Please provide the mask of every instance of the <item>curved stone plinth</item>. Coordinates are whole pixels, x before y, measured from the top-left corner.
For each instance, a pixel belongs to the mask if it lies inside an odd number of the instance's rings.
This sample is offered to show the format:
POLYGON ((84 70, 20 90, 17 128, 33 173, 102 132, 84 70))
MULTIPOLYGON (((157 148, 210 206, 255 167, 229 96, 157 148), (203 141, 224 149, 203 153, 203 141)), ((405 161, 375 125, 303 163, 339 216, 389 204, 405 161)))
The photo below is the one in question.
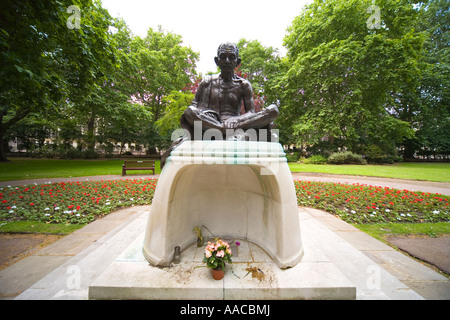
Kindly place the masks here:
POLYGON ((239 141, 185 141, 172 152, 164 167, 157 185, 148 221, 143 248, 144 257, 153 265, 166 266, 172 261, 175 246, 180 246, 182 250, 197 240, 193 227, 204 225, 217 236, 230 236, 247 239, 263 248, 280 268, 294 267, 304 255, 301 241, 297 202, 293 180, 282 148, 280 143, 239 141))

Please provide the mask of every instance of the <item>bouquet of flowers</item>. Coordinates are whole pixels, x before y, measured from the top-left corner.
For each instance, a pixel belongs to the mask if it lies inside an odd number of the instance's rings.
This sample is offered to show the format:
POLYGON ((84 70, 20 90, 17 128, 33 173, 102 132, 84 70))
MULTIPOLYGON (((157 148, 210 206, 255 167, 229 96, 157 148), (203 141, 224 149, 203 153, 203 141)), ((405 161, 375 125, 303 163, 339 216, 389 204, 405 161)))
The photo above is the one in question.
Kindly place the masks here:
POLYGON ((215 239, 215 242, 208 242, 205 251, 205 255, 203 260, 206 264, 207 267, 216 270, 225 270, 225 262, 232 263, 231 256, 232 256, 229 244, 221 239, 215 239))

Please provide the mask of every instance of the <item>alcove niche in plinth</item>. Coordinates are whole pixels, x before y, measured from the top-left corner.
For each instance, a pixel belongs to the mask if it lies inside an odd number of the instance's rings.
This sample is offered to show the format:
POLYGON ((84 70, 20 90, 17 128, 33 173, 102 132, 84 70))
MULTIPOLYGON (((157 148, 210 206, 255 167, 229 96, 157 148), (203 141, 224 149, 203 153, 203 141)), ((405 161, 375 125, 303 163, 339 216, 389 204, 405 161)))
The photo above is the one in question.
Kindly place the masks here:
POLYGON ((181 251, 196 241, 196 235, 193 231, 193 227, 204 225, 217 236, 228 236, 253 242, 263 248, 280 268, 294 267, 303 257, 296 195, 293 181, 283 149, 279 143, 240 141, 186 141, 173 150, 164 167, 157 185, 148 221, 143 248, 144 256, 152 265, 165 266, 171 263, 175 247, 180 245, 181 251))

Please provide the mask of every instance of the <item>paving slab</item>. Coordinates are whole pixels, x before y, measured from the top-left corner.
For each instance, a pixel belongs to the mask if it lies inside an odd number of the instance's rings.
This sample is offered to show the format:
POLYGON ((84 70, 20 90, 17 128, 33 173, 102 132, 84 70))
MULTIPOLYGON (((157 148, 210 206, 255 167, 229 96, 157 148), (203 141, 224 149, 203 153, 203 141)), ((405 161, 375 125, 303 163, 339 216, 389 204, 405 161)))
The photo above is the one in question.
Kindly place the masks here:
MULTIPOLYGON (((126 226, 148 210, 149 206, 140 206, 137 210, 133 207, 113 212, 106 218, 95 221, 95 224, 88 225, 61 239, 8 267, 0 271, 0 299, 13 299, 20 296, 26 299, 47 299, 52 297, 56 292, 52 292, 46 284, 59 284, 61 287, 58 291, 66 288, 66 282, 69 276, 76 276, 77 272, 73 266, 86 257, 90 252, 98 250, 102 252, 102 247, 117 233, 126 226), (66 280, 59 281, 61 277, 66 280), (93 226, 99 227, 96 230, 93 226), (112 224, 111 221, 117 221, 112 224)), ((86 274, 96 270, 98 266, 94 265, 86 269, 86 274)), ((110 244, 115 245, 120 249, 120 242, 116 244, 114 242, 110 244)), ((112 253, 105 250, 106 255, 108 256, 112 253)), ((103 257, 100 253, 98 257, 103 257)), ((73 290, 68 290, 68 292, 73 292, 73 290)))
POLYGON ((301 299, 334 299, 347 300, 356 298, 356 287, 329 261, 317 261, 309 257, 294 267, 284 270, 280 269, 264 251, 257 245, 242 239, 238 239, 240 243, 239 253, 232 264, 227 265, 224 279, 217 281, 211 278, 211 270, 204 267, 202 261, 204 246, 199 248, 194 243, 181 253, 181 263, 164 268, 152 267, 145 259, 142 253, 142 246, 144 233, 138 239, 107 268, 89 287, 89 299, 111 299, 198 300, 210 299, 219 300, 247 300, 254 299, 258 300, 301 299), (259 276, 255 278, 253 273, 249 269, 259 273, 259 276))
MULTIPOLYGON (((450 299, 450 280, 408 256, 374 239, 332 215, 322 211, 305 208, 299 208, 300 225, 303 245, 308 248, 302 261, 303 268, 312 263, 327 265, 338 271, 356 288, 356 299, 368 299, 372 300, 385 299, 450 299)), ((92 227, 79 229, 72 239, 72 243, 62 241, 72 238, 65 237, 32 255, 0 271, 0 299, 89 299, 89 286, 102 276, 105 271, 113 265, 121 262, 116 259, 124 259, 124 252, 137 241, 145 229, 150 206, 139 206, 120 210, 98 221, 97 232, 92 227), (113 219, 121 220, 121 223, 109 223, 113 219), (106 225, 100 225, 103 220, 106 225)), ((241 276, 245 265, 242 260, 241 270, 238 262, 225 281, 240 280, 234 274, 241 276)), ((242 289, 233 284, 235 290, 228 291, 226 298, 234 299, 240 296, 242 289)), ((207 268, 197 268, 195 272, 205 271, 207 268)), ((303 297, 307 297, 304 290, 303 297)))
MULTIPOLYGON (((450 300, 450 280, 446 277, 407 255, 373 238, 353 227, 331 214, 320 210, 308 208, 302 208, 317 220, 324 224, 337 235, 370 259, 376 265, 367 267, 367 273, 377 274, 379 270, 385 271, 397 279, 402 283, 419 294, 425 299, 430 300, 450 300), (340 220, 338 222, 333 220, 340 220)), ((364 296, 375 298, 369 294, 364 293, 364 296)))

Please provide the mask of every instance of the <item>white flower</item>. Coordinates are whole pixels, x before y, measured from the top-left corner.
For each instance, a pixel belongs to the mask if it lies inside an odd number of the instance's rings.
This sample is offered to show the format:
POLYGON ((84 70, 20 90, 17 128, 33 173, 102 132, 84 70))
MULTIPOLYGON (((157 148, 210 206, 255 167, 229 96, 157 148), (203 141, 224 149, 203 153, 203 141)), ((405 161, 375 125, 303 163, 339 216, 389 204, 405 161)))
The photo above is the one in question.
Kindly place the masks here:
POLYGON ((400 216, 405 217, 405 214, 401 213, 400 216))
POLYGON ((385 212, 390 212, 390 209, 385 209, 385 212))
POLYGON ((46 211, 50 210, 50 208, 49 208, 48 207, 43 210, 46 211))
POLYGON ((353 210, 349 211, 353 214, 355 214, 357 212, 353 210))
POLYGON ((59 207, 55 207, 54 211, 55 210, 59 210, 60 208, 59 207))
POLYGON ((79 215, 81 214, 76 214, 77 217, 81 216, 79 215))
POLYGON ((9 213, 14 213, 14 210, 10 210, 9 213))
POLYGON ((50 214, 48 213, 46 213, 45 216, 50 216, 50 214))
POLYGON ((10 208, 14 209, 18 208, 14 205, 10 208))
POLYGON ((437 210, 435 210, 431 213, 435 214, 439 214, 441 212, 437 210))

